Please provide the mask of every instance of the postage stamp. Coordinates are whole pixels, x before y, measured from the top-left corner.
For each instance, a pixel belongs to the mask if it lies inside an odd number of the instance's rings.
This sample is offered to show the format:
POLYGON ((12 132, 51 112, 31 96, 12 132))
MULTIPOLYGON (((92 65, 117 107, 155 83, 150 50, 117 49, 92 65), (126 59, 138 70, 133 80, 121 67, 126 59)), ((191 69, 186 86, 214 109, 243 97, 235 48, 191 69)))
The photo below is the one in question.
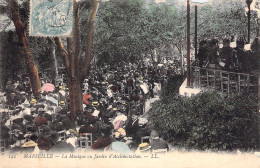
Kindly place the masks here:
POLYGON ((30 36, 70 36, 72 32, 73 22, 73 0, 30 0, 30 21, 29 32, 30 36))

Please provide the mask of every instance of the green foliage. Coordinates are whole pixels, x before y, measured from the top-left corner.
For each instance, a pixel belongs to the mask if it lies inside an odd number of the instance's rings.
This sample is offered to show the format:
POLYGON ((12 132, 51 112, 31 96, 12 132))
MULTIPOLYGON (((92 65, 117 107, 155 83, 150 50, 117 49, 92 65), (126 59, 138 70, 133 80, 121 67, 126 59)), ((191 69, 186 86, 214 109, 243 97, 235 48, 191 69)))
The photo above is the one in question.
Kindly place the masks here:
POLYGON ((138 40, 138 34, 140 31, 140 23, 142 22, 141 15, 143 14, 142 1, 138 0, 113 0, 100 5, 100 10, 99 8, 97 23, 97 27, 94 38, 94 52, 101 57, 105 53, 109 53, 110 58, 111 62, 119 62, 123 60, 129 60, 130 57, 138 57, 140 53, 140 49, 136 46, 143 46, 138 40))
POLYGON ((215 150, 234 150, 238 149, 245 150, 259 149, 259 125, 258 118, 259 118, 257 101, 258 102, 257 96, 253 95, 236 95, 226 96, 222 94, 214 92, 206 92, 194 96, 190 98, 186 97, 180 98, 171 98, 170 102, 159 100, 152 105, 152 109, 150 113, 150 120, 152 120, 155 129, 166 139, 172 142, 177 146, 189 149, 195 149, 204 150, 208 149, 215 150))
POLYGON ((153 49, 159 47, 165 43, 169 43, 173 39, 173 35, 172 31, 174 27, 177 10, 176 6, 158 5, 151 5, 146 8, 145 7, 142 0, 112 0, 101 5, 99 10, 96 29, 94 43, 94 51, 99 57, 103 57, 104 53, 108 53, 111 62, 130 61, 140 60, 140 55, 150 53, 153 49))
MULTIPOLYGON (((241 36, 239 35, 246 36, 247 30, 247 24, 248 22, 246 14, 245 16, 245 11, 246 3, 242 3, 241 1, 221 1, 219 2, 215 2, 211 5, 205 5, 203 6, 198 8, 198 36, 201 38, 208 38, 208 37, 212 38, 217 37, 222 38, 226 36, 236 35, 241 36)), ((252 20, 251 24, 253 25, 255 24, 253 20, 252 20)), ((251 33, 253 34, 254 29, 251 33)), ((192 31, 194 30, 193 28, 192 31)))
POLYGON ((11 80, 16 79, 16 78, 18 74, 22 74, 26 70, 22 71, 22 68, 25 62, 22 56, 21 47, 15 34, 11 31, 8 32, 1 32, 0 35, 1 36, 0 43, 0 49, 2 58, 1 58, 3 63, 2 66, 2 74, 3 72, 2 80, 1 84, 3 88, 4 88, 8 80, 11 80), (15 65, 19 64, 22 65, 18 67, 15 65))

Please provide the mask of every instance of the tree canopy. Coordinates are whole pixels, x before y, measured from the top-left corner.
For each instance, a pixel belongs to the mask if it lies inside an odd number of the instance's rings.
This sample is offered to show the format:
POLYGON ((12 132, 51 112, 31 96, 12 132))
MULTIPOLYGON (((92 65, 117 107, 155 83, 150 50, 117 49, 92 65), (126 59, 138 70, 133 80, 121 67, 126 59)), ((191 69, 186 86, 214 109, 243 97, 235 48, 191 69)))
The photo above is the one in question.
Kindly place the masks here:
MULTIPOLYGON (((153 55, 153 50, 162 48, 166 46, 167 51, 171 47, 177 51, 179 57, 183 50, 185 55, 186 41, 186 6, 169 0, 164 3, 156 4, 141 0, 112 0, 107 2, 100 2, 95 23, 93 46, 91 57, 97 57, 99 60, 112 63, 118 63, 121 61, 131 61, 140 60, 143 55, 153 55)), ((247 36, 247 16, 245 12, 246 3, 243 1, 227 1, 219 0, 209 4, 203 5, 198 7, 198 39, 215 38, 223 39, 224 37, 237 36, 247 36)), ((50 53, 52 43, 43 38, 28 37, 28 42, 36 62, 40 62, 40 66, 44 65, 50 68, 50 61, 40 58, 47 56, 40 53, 50 53)), ((79 20, 80 30, 80 43, 85 44, 87 37, 88 26, 86 26, 89 21, 89 15, 93 5, 92 0, 87 0, 79 2, 79 11, 80 15, 79 20)), ((26 0, 19 4, 19 10, 24 27, 27 29, 28 25, 29 1, 26 0)), ((255 37, 259 35, 259 20, 252 12, 251 27, 251 36, 255 37)), ((1 15, 11 17, 7 3, 0 3, 1 15)), ((194 37, 194 5, 191 5, 191 36, 194 37)), ((79 64, 84 64, 83 58, 85 53, 86 45, 80 45, 80 50, 79 55, 80 59, 79 64)), ((2 31, 10 24, 8 18, 3 24, 2 31)), ((66 49, 66 44, 64 44, 66 49)))

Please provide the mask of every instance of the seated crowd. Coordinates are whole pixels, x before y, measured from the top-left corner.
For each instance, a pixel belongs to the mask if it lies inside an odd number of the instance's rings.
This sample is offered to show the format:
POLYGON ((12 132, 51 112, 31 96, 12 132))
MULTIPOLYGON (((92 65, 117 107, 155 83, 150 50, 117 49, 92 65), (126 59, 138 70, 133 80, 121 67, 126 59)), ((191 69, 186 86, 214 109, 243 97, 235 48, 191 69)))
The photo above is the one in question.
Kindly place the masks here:
MULTIPOLYGON (((160 139, 158 134, 153 129, 151 123, 148 122, 148 114, 145 105, 150 98, 154 98, 155 94, 160 90, 159 86, 164 84, 167 79, 167 73, 163 74, 155 68, 150 65, 125 64, 118 68, 106 67, 90 70, 90 76, 84 81, 83 88, 83 111, 77 113, 75 120, 75 124, 73 124, 69 107, 70 103, 68 89, 64 83, 58 84, 54 90, 49 92, 42 91, 42 98, 37 100, 32 97, 28 88, 28 82, 22 83, 21 79, 13 83, 8 83, 5 91, 6 105, 8 105, 8 113, 1 114, 1 143, 4 142, 5 151, 11 152, 74 152, 78 149, 87 149, 91 151, 113 151, 123 153, 127 153, 148 151, 159 149, 169 149, 167 144, 164 140, 160 139), (142 137, 149 137, 147 142, 142 137)), ((42 83, 49 83, 47 81, 42 83)))

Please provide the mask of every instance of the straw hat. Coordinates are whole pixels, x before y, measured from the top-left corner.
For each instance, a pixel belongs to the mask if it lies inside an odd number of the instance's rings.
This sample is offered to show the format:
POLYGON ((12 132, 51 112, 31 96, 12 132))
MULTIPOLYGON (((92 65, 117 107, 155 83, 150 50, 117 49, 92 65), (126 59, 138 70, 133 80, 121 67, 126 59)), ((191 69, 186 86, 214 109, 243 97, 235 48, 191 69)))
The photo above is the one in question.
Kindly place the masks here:
POLYGON ((36 144, 35 142, 31 140, 32 141, 29 141, 23 144, 22 147, 33 147, 37 146, 37 142, 36 144))
POLYGON ((138 150, 141 152, 143 152, 148 150, 152 147, 147 143, 142 143, 138 146, 138 150))
POLYGON ((65 105, 65 102, 64 101, 60 101, 59 104, 61 105, 65 105))
POLYGON ((92 102, 92 106, 98 106, 100 104, 96 101, 94 102, 92 102))
POLYGON ((121 134, 119 132, 115 132, 115 134, 114 132, 115 138, 119 138, 121 134))
POLYGON ((126 131, 122 128, 120 128, 116 131, 119 132, 122 136, 126 136, 126 131))
POLYGON ((36 104, 37 100, 36 99, 32 99, 30 103, 32 104, 36 104))
POLYGON ((66 87, 64 86, 59 86, 59 89, 66 90, 66 87))

